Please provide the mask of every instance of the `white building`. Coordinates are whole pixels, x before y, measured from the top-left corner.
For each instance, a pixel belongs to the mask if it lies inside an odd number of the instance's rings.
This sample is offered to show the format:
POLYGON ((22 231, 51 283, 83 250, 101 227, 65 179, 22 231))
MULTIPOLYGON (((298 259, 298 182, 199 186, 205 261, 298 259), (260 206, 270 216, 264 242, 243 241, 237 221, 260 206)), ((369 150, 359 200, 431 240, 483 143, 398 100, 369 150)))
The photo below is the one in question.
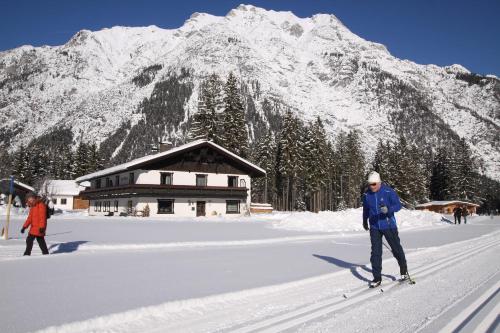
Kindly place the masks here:
POLYGON ((210 141, 198 140, 170 150, 138 159, 77 178, 76 182, 90 181, 91 187, 80 193, 90 200, 89 215, 129 214, 142 215, 149 209, 149 216, 178 216, 187 217, 225 215, 227 214, 238 215, 249 213, 251 193, 251 177, 261 177, 267 175, 264 170, 218 145, 210 141))
POLYGON ((43 183, 40 193, 48 197, 52 202, 55 209, 67 210, 80 209, 87 209, 89 206, 87 200, 82 199, 79 195, 81 191, 85 190, 85 187, 80 185, 74 180, 48 180, 43 183))

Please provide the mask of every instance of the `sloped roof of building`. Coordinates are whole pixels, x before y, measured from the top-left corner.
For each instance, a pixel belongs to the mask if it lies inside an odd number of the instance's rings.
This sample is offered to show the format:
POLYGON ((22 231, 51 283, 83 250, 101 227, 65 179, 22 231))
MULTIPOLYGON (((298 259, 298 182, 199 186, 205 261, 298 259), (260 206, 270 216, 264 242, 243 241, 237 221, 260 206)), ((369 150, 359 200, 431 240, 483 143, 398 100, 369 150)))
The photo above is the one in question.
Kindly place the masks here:
POLYGON ((81 186, 74 180, 47 180, 42 186, 40 193, 48 195, 57 195, 78 196, 79 192, 85 189, 85 187, 81 186))
POLYGON ((208 140, 197 140, 164 152, 146 156, 115 166, 82 176, 76 179, 78 183, 112 174, 134 169, 147 163, 154 162, 179 153, 206 145, 210 146, 213 148, 253 170, 256 174, 263 175, 267 174, 265 170, 253 164, 247 160, 208 140))
POLYGON ((468 202, 455 200, 450 200, 452 201, 433 201, 421 204, 414 206, 417 208, 422 208, 432 206, 444 206, 453 204, 466 205, 473 206, 477 206, 479 207, 480 205, 468 202))
MULTIPOLYGON (((24 189, 28 192, 35 192, 35 189, 32 187, 28 185, 14 179, 14 184, 24 189)), ((3 178, 5 179, 0 179, 0 185, 3 190, 5 187, 5 192, 8 192, 8 188, 10 185, 10 179, 8 178, 3 178)))

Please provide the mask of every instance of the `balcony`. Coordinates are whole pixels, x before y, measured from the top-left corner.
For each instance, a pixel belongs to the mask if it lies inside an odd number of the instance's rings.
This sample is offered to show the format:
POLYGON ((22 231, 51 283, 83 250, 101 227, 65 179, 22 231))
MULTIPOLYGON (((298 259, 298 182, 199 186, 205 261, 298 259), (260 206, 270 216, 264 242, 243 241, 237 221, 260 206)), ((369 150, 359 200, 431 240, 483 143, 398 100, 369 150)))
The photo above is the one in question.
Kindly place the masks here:
POLYGON ((94 189, 90 189, 80 192, 81 196, 89 200, 98 200, 114 198, 147 197, 176 198, 211 198, 246 199, 248 194, 248 189, 245 187, 230 187, 208 186, 173 185, 162 185, 134 184, 130 185, 126 185, 94 189))

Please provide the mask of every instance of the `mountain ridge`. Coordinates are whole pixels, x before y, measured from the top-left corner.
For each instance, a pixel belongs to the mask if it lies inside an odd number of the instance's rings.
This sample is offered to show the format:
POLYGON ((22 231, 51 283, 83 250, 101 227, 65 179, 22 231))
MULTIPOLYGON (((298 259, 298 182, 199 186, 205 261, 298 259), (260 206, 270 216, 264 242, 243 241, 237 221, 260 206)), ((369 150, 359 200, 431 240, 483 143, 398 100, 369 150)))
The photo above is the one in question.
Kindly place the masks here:
MULTIPOLYGON (((124 125, 129 123, 129 131, 146 118, 140 104, 160 91, 156 87, 167 81, 178 87, 187 84, 183 103, 172 102, 176 107, 162 106, 180 122, 168 125, 164 134, 179 143, 185 141, 190 117, 197 109, 198 86, 201 81, 213 72, 224 78, 232 71, 243 81, 254 109, 248 118, 259 118, 260 124, 249 123, 249 127, 271 127, 269 112, 280 115, 280 110, 291 109, 307 122, 321 116, 331 138, 341 130, 358 129, 363 133, 365 150, 370 157, 380 138, 393 140, 402 134, 416 142, 423 141, 431 147, 454 135, 466 138, 474 153, 483 159, 486 174, 495 179, 500 179, 500 141, 498 137, 500 113, 500 81, 494 76, 482 76, 472 73, 459 64, 442 67, 434 65, 419 65, 408 60, 397 59, 381 44, 367 41, 353 33, 332 14, 318 14, 308 18, 300 18, 289 12, 270 11, 250 5, 240 5, 222 17, 195 12, 178 29, 163 29, 155 26, 141 27, 113 27, 96 31, 80 30, 65 45, 36 47, 25 46, 0 53, 0 142, 12 151, 55 128, 69 127, 74 135, 74 144, 80 139, 102 143, 119 131, 126 132, 124 125), (274 101, 277 106, 271 111, 264 111, 264 100, 274 101), (140 76, 145 76, 144 85, 136 85, 140 76), (173 77, 182 77, 183 83, 175 83, 173 77), (190 74, 183 76, 183 70, 190 74)), ((117 146, 110 156, 120 155, 117 146)))

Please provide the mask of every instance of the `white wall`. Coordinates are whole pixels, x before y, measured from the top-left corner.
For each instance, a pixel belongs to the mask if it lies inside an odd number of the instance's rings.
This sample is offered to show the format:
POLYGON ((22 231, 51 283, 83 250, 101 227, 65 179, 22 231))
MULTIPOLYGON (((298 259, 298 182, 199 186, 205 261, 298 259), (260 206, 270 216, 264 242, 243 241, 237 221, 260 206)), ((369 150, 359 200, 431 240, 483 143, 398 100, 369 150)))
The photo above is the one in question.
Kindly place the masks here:
MULTIPOLYGON (((100 200, 101 204, 101 211, 95 211, 95 200, 90 200, 89 215, 92 216, 103 216, 109 213, 104 210, 104 201, 110 201, 111 205, 110 210, 116 217, 122 212, 127 212, 127 204, 129 200, 133 200, 133 208, 139 211, 142 211, 146 205, 149 205, 150 213, 150 217, 196 217, 196 201, 205 201, 205 206, 206 216, 230 216, 245 215, 249 208, 245 201, 240 200, 240 214, 226 214, 226 199, 202 198, 174 198, 174 214, 157 214, 158 210, 158 205, 157 198, 153 197, 139 197, 131 199, 124 198, 109 200, 100 200), (118 212, 115 212, 114 205, 115 200, 119 200, 118 212)), ((161 198, 164 199, 171 199, 169 198, 161 198)))
MULTIPOLYGON (((145 205, 148 204, 150 209, 150 216, 171 216, 196 217, 196 201, 206 201, 206 216, 221 215, 226 215, 226 199, 204 198, 162 198, 165 199, 174 199, 174 214, 157 214, 158 209, 157 198, 153 197, 135 197, 131 199, 133 202, 133 208, 139 211, 144 209, 145 205)), ((196 175, 200 173, 193 172, 161 170, 134 170, 135 184, 153 184, 160 185, 161 177, 161 173, 169 172, 173 174, 172 185, 185 185, 196 186, 196 175)), ((213 186, 228 187, 228 176, 234 176, 238 177, 238 188, 241 184, 241 180, 244 180, 246 189, 248 189, 246 201, 240 200, 240 214, 243 215, 250 206, 251 198, 251 194, 250 190, 251 184, 251 177, 247 175, 203 173, 207 175, 207 186, 213 186)), ((126 212, 129 199, 125 198, 120 198, 122 199, 100 200, 102 202, 107 201, 111 201, 111 206, 110 211, 117 215, 122 212, 126 212), (119 206, 118 213, 114 211, 114 200, 119 200, 119 206)), ((90 200, 89 215, 106 215, 109 211, 103 211, 103 205, 100 212, 94 210, 94 206, 95 200, 90 200)), ((120 185, 124 185, 128 184, 129 172, 120 174, 120 185)), ((101 188, 105 188, 105 182, 106 176, 101 181, 101 188)), ((114 184, 115 176, 110 177, 114 184)))
POLYGON ((55 209, 68 210, 72 210, 73 208, 73 196, 57 195, 53 195, 52 194, 51 199, 56 199, 57 201, 57 203, 53 205, 55 209), (61 204, 61 199, 66 199, 66 203, 65 205, 61 204))

